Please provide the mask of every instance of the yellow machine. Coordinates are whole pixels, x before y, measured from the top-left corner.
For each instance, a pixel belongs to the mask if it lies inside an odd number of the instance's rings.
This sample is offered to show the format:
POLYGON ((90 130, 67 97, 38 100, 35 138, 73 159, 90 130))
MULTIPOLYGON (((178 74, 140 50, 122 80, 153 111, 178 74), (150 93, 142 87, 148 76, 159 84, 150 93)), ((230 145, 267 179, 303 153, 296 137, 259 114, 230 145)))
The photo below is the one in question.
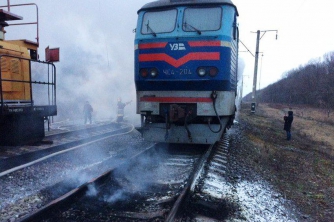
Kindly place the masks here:
POLYGON ((56 69, 54 65, 51 61, 46 62, 38 60, 38 54, 37 52, 39 44, 38 29, 38 9, 35 3, 11 5, 8 0, 6 6, 0 6, 0 89, 1 96, 0 105, 0 145, 14 145, 25 144, 31 142, 41 141, 45 135, 45 127, 49 122, 49 117, 57 114, 56 99, 56 69), (23 25, 36 25, 37 29, 37 33, 36 42, 24 39, 16 40, 6 40, 5 37, 7 27, 12 26, 20 27, 23 25), (16 23, 24 19, 21 16, 11 13, 11 8, 18 7, 36 7, 37 20, 33 23, 16 23))

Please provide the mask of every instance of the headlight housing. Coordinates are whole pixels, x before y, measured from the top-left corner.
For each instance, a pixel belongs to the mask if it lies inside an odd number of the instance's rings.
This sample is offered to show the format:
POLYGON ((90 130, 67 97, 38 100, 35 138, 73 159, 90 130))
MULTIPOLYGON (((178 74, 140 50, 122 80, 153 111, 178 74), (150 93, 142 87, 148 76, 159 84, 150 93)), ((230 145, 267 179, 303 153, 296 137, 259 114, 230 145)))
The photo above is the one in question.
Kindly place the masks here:
POLYGON ((206 75, 206 71, 204 67, 199 67, 197 70, 197 74, 201 77, 205 76, 206 75))
POLYGON ((148 76, 148 69, 144 68, 141 68, 143 69, 139 69, 141 70, 139 71, 141 76, 145 78, 148 76))
POLYGON ((209 75, 212 77, 216 76, 218 73, 218 68, 214 67, 210 67, 209 71, 209 75))
POLYGON ((150 71, 150 75, 155 78, 157 75, 158 77, 158 70, 156 68, 152 68, 150 71))
POLYGON ((219 72, 218 68, 216 67, 198 67, 197 70, 197 74, 201 77, 203 77, 208 74, 211 77, 215 77, 219 72))
POLYGON ((142 68, 139 70, 140 76, 144 77, 142 78, 148 78, 146 77, 150 76, 154 78, 157 77, 159 73, 158 69, 153 67, 154 68, 142 68))

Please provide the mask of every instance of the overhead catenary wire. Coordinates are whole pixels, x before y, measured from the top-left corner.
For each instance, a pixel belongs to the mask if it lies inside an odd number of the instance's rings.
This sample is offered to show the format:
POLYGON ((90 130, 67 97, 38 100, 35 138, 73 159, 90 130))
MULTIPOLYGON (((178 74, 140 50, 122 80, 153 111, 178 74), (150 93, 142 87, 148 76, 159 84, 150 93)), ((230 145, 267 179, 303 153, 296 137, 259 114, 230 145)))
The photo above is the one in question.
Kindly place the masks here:
POLYGON ((239 38, 239 41, 247 50, 254 58, 255 56, 247 47, 239 38))

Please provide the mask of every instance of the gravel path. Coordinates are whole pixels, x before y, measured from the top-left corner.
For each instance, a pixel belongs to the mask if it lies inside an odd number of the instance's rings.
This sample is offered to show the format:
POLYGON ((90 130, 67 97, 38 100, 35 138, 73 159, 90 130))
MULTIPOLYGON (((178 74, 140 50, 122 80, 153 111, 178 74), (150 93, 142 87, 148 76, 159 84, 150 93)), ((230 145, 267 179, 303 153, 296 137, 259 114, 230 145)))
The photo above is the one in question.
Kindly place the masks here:
POLYGON ((229 162, 227 178, 224 190, 226 194, 223 195, 233 200, 235 206, 238 206, 232 217, 226 221, 257 221, 261 222, 274 221, 280 221, 284 222, 291 221, 301 221, 302 215, 292 202, 286 199, 282 193, 278 192, 272 184, 264 179, 254 171, 252 164, 258 164, 255 162, 250 162, 249 159, 252 154, 257 152, 256 147, 252 147, 242 133, 241 126, 237 123, 228 133, 231 139, 229 153, 229 162))

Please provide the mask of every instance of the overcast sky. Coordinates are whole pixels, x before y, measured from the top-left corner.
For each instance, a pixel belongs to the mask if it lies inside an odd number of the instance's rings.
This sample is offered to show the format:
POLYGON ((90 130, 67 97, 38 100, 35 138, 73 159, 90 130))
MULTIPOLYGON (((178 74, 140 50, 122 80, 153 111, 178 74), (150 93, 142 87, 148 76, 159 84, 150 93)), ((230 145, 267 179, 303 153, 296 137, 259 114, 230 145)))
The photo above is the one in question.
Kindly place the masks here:
MULTIPOLYGON (((263 52, 263 58, 260 53, 257 89, 261 79, 260 86, 262 88, 280 79, 283 73, 307 63, 311 60, 321 57, 326 53, 334 51, 334 32, 332 26, 334 19, 334 14, 332 10, 334 7, 334 1, 326 0, 319 0, 315 1, 307 0, 240 0, 233 0, 234 4, 238 6, 239 16, 240 39, 254 54, 256 46, 256 33, 250 33, 259 30, 278 30, 278 40, 275 39, 277 33, 273 32, 267 32, 260 41, 260 52, 263 52)), ((245 86, 244 91, 249 92, 252 90, 254 69, 254 58, 250 53, 241 52, 239 55, 245 62, 246 67, 244 73, 245 86)), ((240 44, 240 51, 245 51, 244 47, 240 44)))
MULTIPOLYGON (((121 1, 107 0, 38 0, 34 1, 26 0, 11 0, 11 4, 35 2, 39 8, 40 32, 40 57, 44 61, 44 50, 47 46, 51 48, 60 47, 61 52, 60 61, 57 65, 59 83, 73 87, 77 81, 80 92, 87 93, 92 101, 100 100, 105 104, 113 104, 120 95, 126 100, 135 100, 135 93, 133 71, 134 34, 132 30, 136 27, 137 10, 150 0, 121 1)), ((278 30, 278 41, 275 32, 267 32, 260 41, 260 51, 265 56, 259 58, 258 83, 257 88, 262 88, 280 79, 283 73, 306 63, 312 59, 322 57, 325 53, 334 51, 334 33, 332 26, 334 19, 334 1, 328 0, 319 0, 315 1, 307 0, 234 0, 233 3, 238 7, 239 19, 240 39, 254 55, 255 51, 256 41, 256 33, 251 33, 260 30, 278 30)), ((244 94, 251 92, 254 72, 254 58, 249 52, 241 52, 239 57, 245 65, 244 74, 244 94)), ((12 12, 18 14, 25 12, 12 7, 12 12)), ((247 50, 240 43, 240 51, 247 50)), ((110 106, 106 105, 100 109, 109 109, 110 106)), ((4 6, 8 1, 2 0, 4 6)), ((132 103, 132 110, 136 106, 132 103)), ((30 17, 22 15, 26 18, 30 17)))

